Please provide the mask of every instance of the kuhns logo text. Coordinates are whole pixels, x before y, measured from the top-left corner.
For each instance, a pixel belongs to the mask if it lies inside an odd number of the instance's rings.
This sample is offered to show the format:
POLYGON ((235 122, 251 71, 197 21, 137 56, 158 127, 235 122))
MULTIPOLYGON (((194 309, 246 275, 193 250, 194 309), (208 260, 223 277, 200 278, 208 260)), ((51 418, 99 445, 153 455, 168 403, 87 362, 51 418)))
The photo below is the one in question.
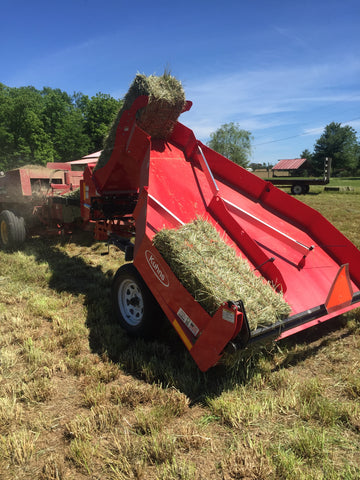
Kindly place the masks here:
POLYGON ((148 250, 145 251, 145 256, 149 265, 157 278, 165 287, 169 287, 169 280, 167 276, 162 270, 156 258, 153 253, 152 253, 148 250))

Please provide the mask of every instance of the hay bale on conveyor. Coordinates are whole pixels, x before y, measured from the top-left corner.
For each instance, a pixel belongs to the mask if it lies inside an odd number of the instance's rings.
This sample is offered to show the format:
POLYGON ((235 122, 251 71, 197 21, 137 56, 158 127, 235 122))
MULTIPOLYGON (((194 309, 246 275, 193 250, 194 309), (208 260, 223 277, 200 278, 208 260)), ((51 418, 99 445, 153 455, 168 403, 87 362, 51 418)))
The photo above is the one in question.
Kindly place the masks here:
POLYGON ((281 293, 275 292, 271 285, 262 278, 255 275, 247 261, 237 256, 235 252, 220 236, 216 229, 209 222, 198 219, 177 229, 163 229, 155 235, 152 241, 179 280, 184 286, 209 314, 213 315, 223 302, 229 300, 242 300, 245 306, 251 330, 270 325, 288 316, 290 312, 290 307, 285 301, 281 293))
POLYGON ((110 158, 114 146, 117 127, 124 111, 130 108, 136 98, 143 95, 149 96, 149 101, 147 106, 137 112, 137 124, 154 139, 165 139, 169 137, 177 120, 185 105, 185 94, 180 81, 169 74, 165 74, 161 76, 147 76, 140 74, 136 75, 124 99, 124 103, 115 120, 105 141, 104 148, 99 158, 96 169, 103 167, 110 158))

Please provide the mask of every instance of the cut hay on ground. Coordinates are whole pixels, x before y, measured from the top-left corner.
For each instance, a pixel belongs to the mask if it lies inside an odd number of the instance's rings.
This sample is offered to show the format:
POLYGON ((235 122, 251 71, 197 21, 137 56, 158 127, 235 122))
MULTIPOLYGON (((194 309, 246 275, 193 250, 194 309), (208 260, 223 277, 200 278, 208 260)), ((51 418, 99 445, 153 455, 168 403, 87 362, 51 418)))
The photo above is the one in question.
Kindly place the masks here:
POLYGON ((149 97, 148 105, 137 112, 137 124, 141 128, 154 139, 165 139, 169 137, 177 120, 185 105, 185 94, 181 82, 174 77, 168 74, 158 76, 152 75, 148 77, 138 73, 132 83, 124 99, 124 103, 115 120, 105 141, 103 150, 96 165, 96 169, 103 167, 109 159, 113 150, 117 127, 124 111, 129 109, 135 100, 140 96, 145 95, 149 97))
POLYGON ((213 315, 222 303, 229 300, 235 301, 242 300, 245 306, 251 330, 270 325, 288 316, 290 312, 290 307, 285 301, 281 293, 275 292, 271 285, 262 278, 255 275, 247 261, 237 256, 235 252, 220 236, 216 229, 207 221, 198 219, 177 229, 163 229, 156 234, 152 241, 179 280, 184 286, 209 314, 213 315))

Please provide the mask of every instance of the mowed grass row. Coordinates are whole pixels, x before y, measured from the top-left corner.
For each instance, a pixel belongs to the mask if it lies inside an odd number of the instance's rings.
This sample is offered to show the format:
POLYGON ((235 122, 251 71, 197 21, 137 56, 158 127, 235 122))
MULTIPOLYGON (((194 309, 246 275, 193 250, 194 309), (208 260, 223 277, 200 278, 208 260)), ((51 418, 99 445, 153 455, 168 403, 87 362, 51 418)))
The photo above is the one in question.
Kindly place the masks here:
MULTIPOLYGON (((360 310, 272 346, 247 352, 235 361, 218 366, 205 373, 199 372, 175 333, 166 323, 149 341, 129 339, 112 318, 110 298, 111 277, 123 260, 123 254, 111 248, 109 256, 99 255, 107 249, 83 235, 61 240, 31 239, 22 251, 0 254, 0 479, 167 479, 354 479, 360 477, 360 359, 360 310)), ((302 196, 301 200, 318 209, 349 237, 359 247, 360 195, 326 194, 302 196)))

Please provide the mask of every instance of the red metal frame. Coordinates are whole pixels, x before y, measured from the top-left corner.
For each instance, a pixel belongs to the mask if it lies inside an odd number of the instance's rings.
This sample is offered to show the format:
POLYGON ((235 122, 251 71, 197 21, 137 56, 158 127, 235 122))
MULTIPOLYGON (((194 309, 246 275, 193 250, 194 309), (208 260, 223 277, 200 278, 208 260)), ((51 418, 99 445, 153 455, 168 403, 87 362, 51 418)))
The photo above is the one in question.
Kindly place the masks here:
POLYGON ((229 342, 255 341, 269 334, 281 338, 355 308, 360 303, 360 252, 348 239, 316 211, 210 149, 197 140, 191 130, 178 122, 168 141, 153 140, 136 125, 136 111, 146 105, 147 98, 140 97, 122 117, 118 127, 113 152, 106 166, 93 172, 91 167, 85 172, 83 184, 81 188, 84 218, 95 220, 99 218, 107 223, 107 235, 113 233, 110 222, 116 219, 123 223, 124 232, 135 218, 136 233, 134 264, 201 370, 207 370, 218 361, 229 342), (153 235, 162 228, 175 228, 199 216, 210 221, 239 256, 247 259, 256 274, 272 282, 277 290, 281 290, 292 309, 290 317, 274 326, 248 333, 246 326, 246 313, 237 304, 227 302, 240 299, 226 299, 214 316, 209 316, 180 283, 152 243, 153 235), (136 195, 137 201, 133 213, 113 212, 106 219, 98 198, 105 199, 112 195, 116 199, 123 195, 136 195))

